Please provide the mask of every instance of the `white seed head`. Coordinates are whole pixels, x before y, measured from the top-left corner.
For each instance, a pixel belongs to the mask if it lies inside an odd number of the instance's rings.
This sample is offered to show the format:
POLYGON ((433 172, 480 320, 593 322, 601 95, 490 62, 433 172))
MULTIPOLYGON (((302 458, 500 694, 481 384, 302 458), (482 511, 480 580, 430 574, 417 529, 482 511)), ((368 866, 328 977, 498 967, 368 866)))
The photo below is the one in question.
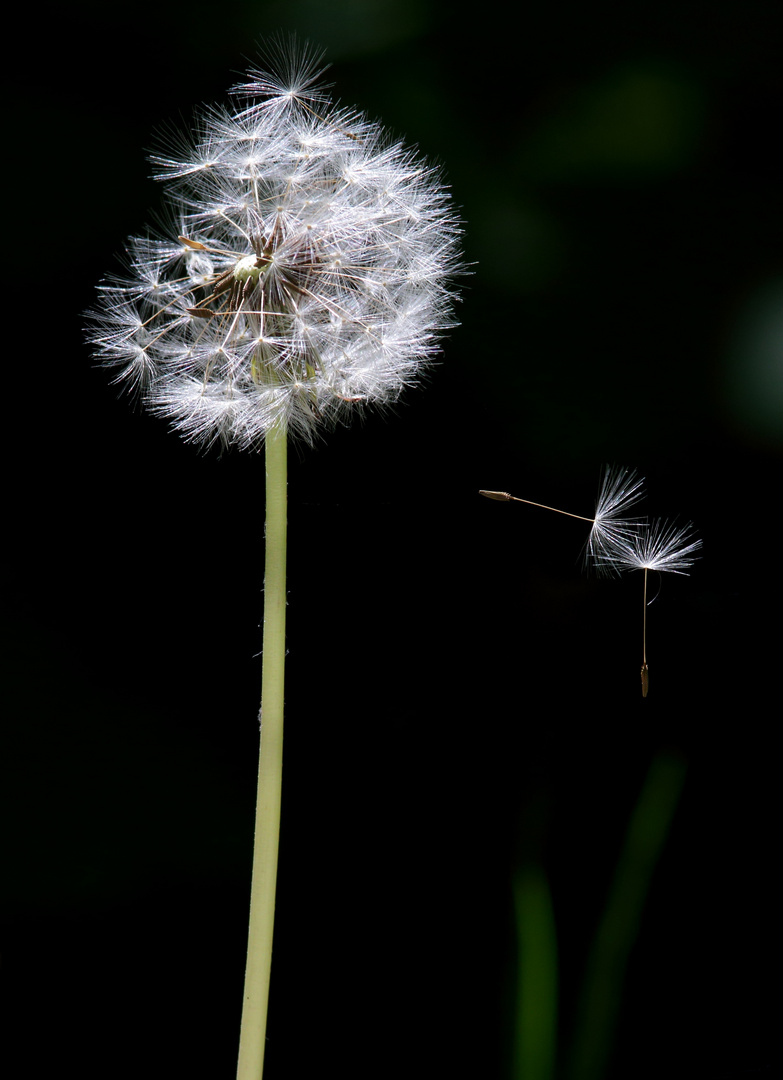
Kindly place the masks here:
POLYGON ((317 82, 321 57, 291 43, 278 50, 279 73, 251 70, 249 83, 233 88, 237 109, 211 108, 202 114, 192 137, 179 140, 172 154, 153 158, 168 185, 165 235, 132 238, 128 250, 129 276, 104 282, 89 336, 102 362, 117 369, 117 380, 140 392, 151 409, 169 418, 187 440, 255 448, 274 425, 312 441, 321 426, 342 422, 363 405, 393 402, 404 387, 416 382, 428 360, 437 352, 439 335, 453 325, 453 276, 459 268, 459 223, 438 174, 413 152, 359 113, 334 106, 317 82))

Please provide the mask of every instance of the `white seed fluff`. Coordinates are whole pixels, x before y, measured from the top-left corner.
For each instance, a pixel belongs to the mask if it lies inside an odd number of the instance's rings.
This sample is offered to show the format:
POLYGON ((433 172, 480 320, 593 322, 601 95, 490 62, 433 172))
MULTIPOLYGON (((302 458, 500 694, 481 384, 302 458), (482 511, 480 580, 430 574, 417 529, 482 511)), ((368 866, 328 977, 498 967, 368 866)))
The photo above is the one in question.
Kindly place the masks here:
POLYGON ((320 427, 341 422, 366 405, 393 402, 404 387, 416 382, 445 329, 453 326, 453 276, 458 267, 459 223, 436 170, 359 113, 333 105, 318 81, 320 56, 290 48, 279 56, 280 74, 251 70, 249 82, 233 89, 238 108, 213 107, 199 115, 193 137, 181 139, 171 155, 153 158, 169 188, 163 235, 133 238, 128 245, 129 276, 104 282, 89 336, 102 363, 117 369, 117 377, 193 442, 256 448, 273 426, 312 441, 320 427))
POLYGON ((644 529, 644 523, 638 518, 628 518, 624 516, 627 510, 638 503, 643 497, 643 480, 635 471, 624 468, 606 466, 602 476, 593 524, 587 544, 585 559, 588 566, 592 567, 598 574, 619 575, 620 569, 617 563, 617 553, 630 547, 644 529))
POLYGON ((692 525, 678 526, 673 522, 655 518, 646 529, 633 536, 629 541, 618 544, 614 557, 618 568, 625 570, 650 570, 687 574, 697 557, 696 553, 702 546, 702 541, 696 537, 692 525))

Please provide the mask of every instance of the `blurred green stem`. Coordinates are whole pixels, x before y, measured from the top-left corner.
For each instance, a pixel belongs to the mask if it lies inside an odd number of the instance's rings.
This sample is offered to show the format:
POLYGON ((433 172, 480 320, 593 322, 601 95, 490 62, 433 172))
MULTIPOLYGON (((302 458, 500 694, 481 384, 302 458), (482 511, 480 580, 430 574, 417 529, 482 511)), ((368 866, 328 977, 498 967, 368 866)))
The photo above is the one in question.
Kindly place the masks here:
POLYGON ((513 1076, 517 1080, 550 1080, 554 1076, 557 1024, 557 946, 554 916, 548 883, 540 866, 531 864, 517 874, 514 880, 514 902, 517 944, 517 974, 513 1076))
POLYGON ((686 766, 681 757, 663 754, 653 760, 629 825, 605 910, 589 956, 568 1074, 569 1080, 601 1080, 606 1074, 614 1039, 628 957, 636 938, 653 871, 664 847, 684 781, 686 766))
POLYGON ((260 754, 247 958, 240 1039, 237 1080, 262 1080, 272 949, 280 819, 282 767, 286 600, 287 449, 285 432, 275 430, 266 437, 266 507, 263 646, 260 754))

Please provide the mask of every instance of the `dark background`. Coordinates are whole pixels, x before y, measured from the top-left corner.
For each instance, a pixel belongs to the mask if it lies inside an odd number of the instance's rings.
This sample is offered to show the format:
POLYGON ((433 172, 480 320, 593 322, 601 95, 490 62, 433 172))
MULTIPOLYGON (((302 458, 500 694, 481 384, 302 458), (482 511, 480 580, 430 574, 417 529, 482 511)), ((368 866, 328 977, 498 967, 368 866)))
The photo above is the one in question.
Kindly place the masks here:
POLYGON ((162 122, 186 125, 193 105, 224 98, 266 34, 288 28, 326 47, 336 96, 367 111, 443 164, 465 221, 466 276, 460 318, 425 389, 408 394, 399 408, 291 452, 286 762, 276 938, 266 1080, 336 1071, 343 1078, 444 1075, 509 1079, 514 950, 510 878, 526 860, 542 863, 552 888, 560 950, 561 1048, 567 1050, 583 969, 630 814, 652 758, 665 750, 688 762, 685 786, 630 960, 610 1077, 768 1077, 779 1064, 771 995, 776 788, 777 574, 783 336, 781 15, 777 2, 483 5, 471 9, 420 1, 83 4, 23 11, 5 114, 6 350, 6 519, 3 771, 5 1013, 27 1077, 68 1069, 83 1078, 233 1076, 241 1001, 257 754, 264 483, 261 457, 197 452, 118 397, 82 342, 83 313, 129 234, 142 229, 161 198, 144 156, 162 122), (667 576, 649 613, 650 697, 640 697, 641 578, 599 583, 581 573, 582 524, 527 507, 482 501, 478 488, 497 488, 589 516, 603 463, 635 466, 647 479, 649 513, 693 520, 705 546, 691 577, 667 576))

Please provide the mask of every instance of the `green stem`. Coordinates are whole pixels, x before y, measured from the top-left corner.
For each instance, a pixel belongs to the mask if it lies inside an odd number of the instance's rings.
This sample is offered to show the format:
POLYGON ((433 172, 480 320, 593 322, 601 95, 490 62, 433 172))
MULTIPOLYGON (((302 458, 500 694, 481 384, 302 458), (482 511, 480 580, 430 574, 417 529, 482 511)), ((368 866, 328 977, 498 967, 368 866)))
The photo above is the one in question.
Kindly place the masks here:
POLYGON ((513 884, 517 942, 517 979, 513 1075, 516 1080, 550 1080, 555 1074, 555 1058, 557 1039, 557 939, 551 895, 543 870, 535 864, 529 864, 515 876, 513 884))
POLYGON ((681 757, 661 752, 651 763, 646 780, 631 818, 604 913, 589 955, 569 1070, 565 1075, 574 1080, 601 1080, 607 1073, 623 996, 623 985, 630 954, 638 935, 644 907, 653 873, 663 851, 685 778, 686 763, 681 757))
POLYGON ((286 588, 286 527, 287 452, 285 432, 275 430, 266 437, 266 507, 264 605, 260 755, 247 958, 237 1076, 237 1080, 262 1080, 272 949, 280 817, 283 733, 286 588))

